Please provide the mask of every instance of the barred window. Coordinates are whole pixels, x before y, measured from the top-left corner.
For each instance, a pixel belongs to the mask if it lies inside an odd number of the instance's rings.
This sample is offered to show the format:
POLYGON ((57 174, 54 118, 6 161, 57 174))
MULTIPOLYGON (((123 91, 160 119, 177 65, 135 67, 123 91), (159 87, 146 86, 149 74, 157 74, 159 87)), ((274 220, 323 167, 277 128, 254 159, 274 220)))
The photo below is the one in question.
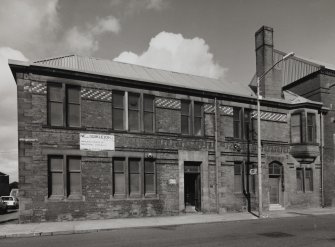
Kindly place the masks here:
POLYGON ((123 158, 114 158, 113 161, 113 189, 114 194, 125 194, 125 159, 123 158))
POLYGON ((155 193, 155 170, 154 161, 152 160, 147 160, 147 158, 144 162, 145 178, 144 176, 145 182, 145 193, 147 194, 151 193, 155 193))
POLYGON ((242 180, 242 175, 243 163, 241 162, 235 162, 234 165, 234 192, 242 192, 243 187, 242 180))

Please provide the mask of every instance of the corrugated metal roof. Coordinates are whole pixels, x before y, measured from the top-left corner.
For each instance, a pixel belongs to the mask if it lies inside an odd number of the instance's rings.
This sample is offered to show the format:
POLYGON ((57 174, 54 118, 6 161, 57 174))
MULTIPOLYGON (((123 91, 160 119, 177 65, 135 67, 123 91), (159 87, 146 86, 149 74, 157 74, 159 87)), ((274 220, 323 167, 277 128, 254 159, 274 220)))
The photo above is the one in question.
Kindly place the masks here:
POLYGON ((124 63, 108 60, 76 55, 67 55, 69 56, 64 56, 46 59, 33 62, 35 64, 58 68, 62 68, 89 73, 99 74, 114 77, 148 82, 177 87, 222 93, 247 96, 254 96, 253 91, 248 86, 237 83, 232 83, 221 80, 175 72, 152 68, 131 64, 124 63))
MULTIPOLYGON (((283 87, 304 77, 308 75, 321 69, 324 66, 313 61, 309 61, 299 57, 293 56, 275 66, 276 69, 282 73, 281 82, 283 87)), ((287 53, 273 49, 273 64, 274 64, 284 57, 287 53)), ((257 87, 257 78, 255 73, 249 85, 252 87, 257 87)))

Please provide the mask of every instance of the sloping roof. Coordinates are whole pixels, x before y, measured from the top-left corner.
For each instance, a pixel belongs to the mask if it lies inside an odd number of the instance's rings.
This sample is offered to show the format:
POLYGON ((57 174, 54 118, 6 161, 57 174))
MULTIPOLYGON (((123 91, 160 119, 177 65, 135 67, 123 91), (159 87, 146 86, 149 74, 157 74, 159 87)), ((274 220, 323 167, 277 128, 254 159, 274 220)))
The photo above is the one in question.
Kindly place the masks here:
POLYGON ((184 88, 191 89, 237 95, 250 96, 254 96, 253 91, 248 86, 237 83, 232 83, 221 80, 175 72, 152 68, 137 65, 118 62, 109 60, 90 57, 86 57, 77 55, 67 55, 69 56, 64 56, 46 59, 33 62, 33 64, 38 65, 56 68, 60 68, 82 72, 134 80, 184 88))
MULTIPOLYGON (((282 62, 275 66, 275 70, 276 69, 282 73, 281 82, 283 87, 304 77, 319 70, 325 66, 325 64, 318 63, 315 61, 305 59, 295 56, 293 56, 288 59, 282 62)), ((273 49, 273 64, 282 59, 287 53, 273 49)), ((255 73, 249 85, 252 87, 256 87, 257 81, 256 75, 255 73)))
POLYGON ((286 91, 283 91, 284 97, 284 99, 292 103, 293 104, 305 103, 309 102, 311 103, 315 103, 317 102, 313 101, 307 99, 292 92, 288 90, 284 90, 286 91))

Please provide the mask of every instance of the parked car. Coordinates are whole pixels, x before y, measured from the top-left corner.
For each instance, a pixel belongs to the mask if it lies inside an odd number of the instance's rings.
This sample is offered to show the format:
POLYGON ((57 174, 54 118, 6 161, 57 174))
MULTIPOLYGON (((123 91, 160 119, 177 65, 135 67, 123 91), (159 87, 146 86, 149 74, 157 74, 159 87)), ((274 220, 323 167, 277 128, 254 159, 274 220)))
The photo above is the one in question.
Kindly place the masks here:
POLYGON ((7 204, 7 208, 18 208, 19 204, 18 199, 16 197, 12 196, 3 196, 1 197, 3 201, 7 204))
POLYGON ((0 213, 3 213, 1 214, 6 213, 7 213, 7 205, 1 198, 0 196, 0 213))

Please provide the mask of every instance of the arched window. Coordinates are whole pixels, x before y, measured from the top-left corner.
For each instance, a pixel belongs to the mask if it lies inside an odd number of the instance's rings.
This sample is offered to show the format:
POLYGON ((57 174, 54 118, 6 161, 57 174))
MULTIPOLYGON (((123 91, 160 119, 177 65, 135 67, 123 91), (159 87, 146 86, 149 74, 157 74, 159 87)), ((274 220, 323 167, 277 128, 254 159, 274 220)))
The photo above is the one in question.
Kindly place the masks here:
POLYGON ((281 176, 282 172, 282 165, 276 162, 272 162, 274 163, 270 163, 269 166, 269 176, 281 176))

